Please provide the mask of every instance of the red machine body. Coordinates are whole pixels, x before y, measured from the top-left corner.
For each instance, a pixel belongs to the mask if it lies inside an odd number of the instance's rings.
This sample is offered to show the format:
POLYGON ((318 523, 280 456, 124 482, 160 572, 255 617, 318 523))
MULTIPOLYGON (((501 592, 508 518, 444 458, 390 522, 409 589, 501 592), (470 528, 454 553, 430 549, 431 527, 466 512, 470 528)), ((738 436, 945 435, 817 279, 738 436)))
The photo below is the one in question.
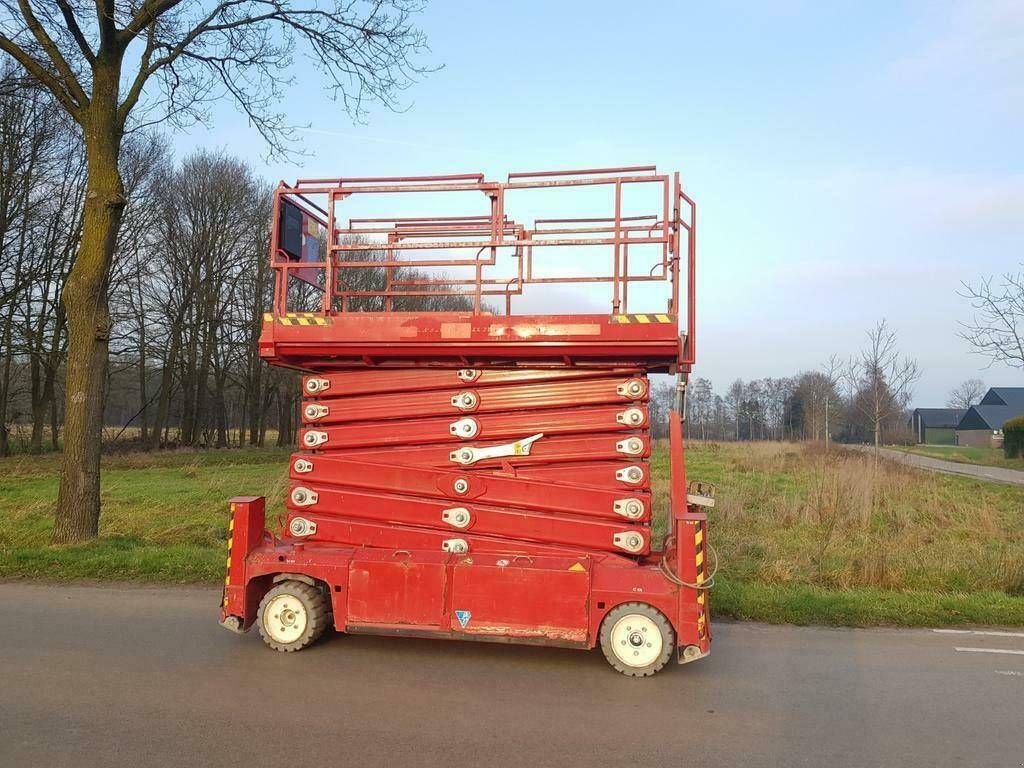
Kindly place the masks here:
POLYGON ((270 260, 277 275, 273 311, 266 314, 259 349, 268 362, 304 370, 299 452, 292 456, 286 518, 279 536, 265 530, 263 499, 234 498, 221 623, 238 632, 290 610, 275 584, 308 584, 311 613, 324 601, 336 631, 527 642, 592 648, 602 637, 603 627, 627 606, 643 605, 655 623, 665 621, 681 662, 709 653, 706 497, 687 494, 680 406, 669 415, 670 482, 665 534, 656 531, 650 465, 650 373, 678 373, 681 397, 694 356, 695 210, 678 180, 645 167, 509 175, 507 182, 488 182, 481 175, 309 180, 277 188, 270 260), (352 197, 481 192, 489 210, 482 215, 339 218, 339 205, 352 197), (613 216, 535 219, 529 227, 510 216, 509 201, 516 190, 595 189, 612 191, 613 216), (613 293, 610 313, 515 314, 512 303, 529 285, 601 284, 613 293), (542 273, 538 248, 584 251, 580 274, 542 273), (668 299, 661 311, 629 314, 626 303, 649 283, 660 283, 668 299), (654 188, 655 214, 627 215, 624 189, 654 188), (611 269, 592 267, 594 246, 612 254, 611 269), (497 296, 504 300, 503 314, 490 305, 497 296), (681 336, 680 314, 689 319, 681 336))

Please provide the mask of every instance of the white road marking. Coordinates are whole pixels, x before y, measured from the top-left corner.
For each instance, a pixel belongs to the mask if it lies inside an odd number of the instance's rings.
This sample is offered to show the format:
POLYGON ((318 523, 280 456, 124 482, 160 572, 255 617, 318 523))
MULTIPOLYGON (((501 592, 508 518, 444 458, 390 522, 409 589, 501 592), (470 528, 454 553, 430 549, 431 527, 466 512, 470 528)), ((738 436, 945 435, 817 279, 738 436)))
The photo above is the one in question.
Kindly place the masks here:
POLYGON ((988 636, 1011 637, 1019 637, 1024 638, 1024 632, 988 631, 949 629, 933 629, 933 633, 952 634, 964 634, 988 636))
POLYGON ((987 648, 965 647, 955 647, 955 651, 960 652, 989 653, 1019 655, 1024 655, 1024 650, 999 649, 987 648))
POLYGON ((1013 676, 1024 677, 1024 672, 1017 671, 1013 670, 996 670, 996 673, 1001 675, 1008 676, 1013 676))

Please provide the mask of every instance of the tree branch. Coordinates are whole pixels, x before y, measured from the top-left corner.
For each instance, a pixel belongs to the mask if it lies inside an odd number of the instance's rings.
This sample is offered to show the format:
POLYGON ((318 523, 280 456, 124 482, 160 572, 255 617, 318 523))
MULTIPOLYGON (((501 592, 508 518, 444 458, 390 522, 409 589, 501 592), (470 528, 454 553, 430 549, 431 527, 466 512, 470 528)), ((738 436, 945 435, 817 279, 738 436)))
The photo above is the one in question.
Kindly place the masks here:
POLYGON ((78 106, 85 106, 89 100, 70 66, 33 12, 28 0, 18 0, 18 4, 27 27, 55 67, 61 80, 71 97, 76 101, 78 106))
MULTIPOLYGON (((154 61, 152 57, 158 46, 156 39, 156 16, 149 22, 147 30, 147 45, 142 57, 137 74, 118 112, 119 120, 123 126, 131 111, 137 103, 148 79, 161 68, 172 64, 203 34, 211 30, 211 22, 230 7, 243 4, 251 0, 228 0, 217 5, 206 17, 194 24, 193 28, 184 34, 176 44, 168 45, 168 53, 154 61)), ((167 0, 171 8, 181 0, 167 0)), ((142 9, 132 22, 142 17, 142 9)), ((137 31, 132 37, 137 36, 137 31)), ((128 32, 127 26, 124 32, 128 32)))
POLYGON ((65 89, 60 78, 48 69, 40 62, 5 35, 0 34, 0 49, 12 57, 37 81, 45 88, 50 91, 71 116, 78 120, 81 107, 65 89))
POLYGON ((66 0, 55 0, 58 6, 68 27, 69 31, 76 42, 80 50, 90 64, 94 63, 95 59, 95 55, 84 36, 72 9, 66 0))
POLYGON ((990 358, 990 363, 1002 362, 1015 367, 1024 368, 1024 274, 1004 274, 1002 285, 993 289, 993 278, 983 278, 976 288, 964 282, 960 295, 969 300, 977 313, 970 323, 960 323, 962 330, 958 335, 970 344, 974 352, 990 358))
POLYGON ((100 50, 103 51, 116 42, 116 33, 114 0, 95 0, 98 27, 100 32, 100 50))
MULTIPOLYGON (((125 47, 158 18, 180 4, 183 0, 146 0, 141 6, 135 15, 124 28, 117 35, 120 44, 125 47)), ((218 3, 211 15, 215 15, 219 10, 222 4, 218 3)))
POLYGON ((118 109, 118 121, 123 128, 128 116, 139 101, 144 87, 151 73, 150 68, 152 56, 156 49, 155 33, 156 29, 156 21, 150 23, 147 29, 147 39, 146 46, 141 57, 138 71, 124 99, 118 109))

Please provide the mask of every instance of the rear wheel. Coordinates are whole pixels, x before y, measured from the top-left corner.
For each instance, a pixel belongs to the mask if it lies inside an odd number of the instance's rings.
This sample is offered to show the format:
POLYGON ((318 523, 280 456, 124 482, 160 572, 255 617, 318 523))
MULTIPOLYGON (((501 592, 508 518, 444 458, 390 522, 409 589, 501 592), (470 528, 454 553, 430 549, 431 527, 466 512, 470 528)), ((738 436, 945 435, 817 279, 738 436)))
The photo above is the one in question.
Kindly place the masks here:
POLYGON ((611 666, 627 676, 642 677, 653 675, 665 666, 675 645, 675 637, 673 629, 667 618, 660 611, 645 603, 632 602, 618 606, 610 611, 602 622, 600 633, 600 644, 605 657, 611 666))
POLYGON ((260 604, 257 619, 259 633, 267 645, 277 651, 290 652, 301 650, 314 642, 323 634, 329 623, 329 610, 327 598, 320 589, 300 581, 289 580, 279 583, 266 593, 260 604))

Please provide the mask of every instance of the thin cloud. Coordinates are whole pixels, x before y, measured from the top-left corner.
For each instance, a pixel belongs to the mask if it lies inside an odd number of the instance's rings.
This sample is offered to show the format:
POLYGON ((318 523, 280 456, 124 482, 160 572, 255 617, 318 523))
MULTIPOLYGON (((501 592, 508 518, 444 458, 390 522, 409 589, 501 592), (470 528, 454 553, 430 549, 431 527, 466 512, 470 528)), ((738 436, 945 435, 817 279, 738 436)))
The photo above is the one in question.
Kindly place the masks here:
POLYGON ((961 0, 948 6, 948 12, 943 14, 936 9, 931 18, 939 22, 932 29, 930 37, 918 48, 894 63, 894 74, 910 82, 948 83, 969 81, 973 84, 988 83, 1002 96, 1021 92, 1021 74, 1024 69, 1024 4, 1017 0, 961 0))
POLYGON ((822 180, 820 188, 837 197, 858 201, 880 211, 882 216, 895 216, 917 226, 922 224, 953 232, 1024 233, 1024 174, 993 174, 944 172, 909 167, 889 169, 839 171, 822 180))

